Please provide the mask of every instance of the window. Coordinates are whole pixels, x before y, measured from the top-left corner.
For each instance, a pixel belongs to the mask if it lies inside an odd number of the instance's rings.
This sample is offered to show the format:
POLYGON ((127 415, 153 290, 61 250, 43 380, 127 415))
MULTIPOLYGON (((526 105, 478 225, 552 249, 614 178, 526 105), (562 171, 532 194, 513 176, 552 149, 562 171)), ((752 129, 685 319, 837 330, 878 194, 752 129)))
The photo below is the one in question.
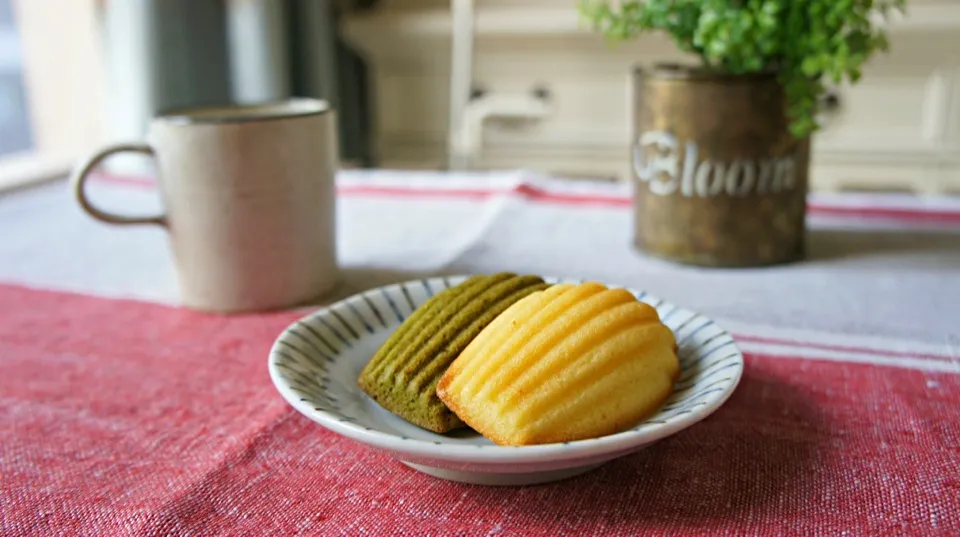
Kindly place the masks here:
POLYGON ((24 86, 21 48, 10 0, 0 0, 0 156, 23 152, 31 149, 32 145, 24 86))

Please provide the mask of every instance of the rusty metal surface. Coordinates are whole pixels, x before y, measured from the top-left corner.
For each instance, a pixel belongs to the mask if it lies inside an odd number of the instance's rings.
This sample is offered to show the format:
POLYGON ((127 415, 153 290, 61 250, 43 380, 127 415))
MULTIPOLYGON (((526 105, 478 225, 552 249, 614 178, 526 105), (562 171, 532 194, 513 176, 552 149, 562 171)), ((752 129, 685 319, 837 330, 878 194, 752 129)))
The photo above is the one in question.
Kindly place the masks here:
POLYGON ((676 69, 635 72, 635 104, 633 160, 635 177, 635 245, 647 253, 685 263, 709 266, 757 266, 796 261, 804 256, 805 213, 810 149, 809 139, 797 140, 788 132, 782 91, 773 75, 725 76, 693 71, 688 73, 676 69))

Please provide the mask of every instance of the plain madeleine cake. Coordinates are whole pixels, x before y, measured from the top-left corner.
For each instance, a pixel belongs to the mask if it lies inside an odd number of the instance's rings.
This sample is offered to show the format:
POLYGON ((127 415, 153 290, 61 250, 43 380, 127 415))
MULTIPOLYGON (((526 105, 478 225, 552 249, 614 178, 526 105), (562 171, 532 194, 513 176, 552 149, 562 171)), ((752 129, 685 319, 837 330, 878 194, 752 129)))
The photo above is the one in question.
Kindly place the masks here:
POLYGON ((598 283, 554 285, 529 295, 509 307, 480 332, 447 369, 437 385, 437 396, 463 421, 484 436, 501 445, 525 445, 560 442, 597 437, 622 431, 658 409, 669 395, 680 370, 674 333, 660 321, 656 310, 623 289, 610 289, 598 283))

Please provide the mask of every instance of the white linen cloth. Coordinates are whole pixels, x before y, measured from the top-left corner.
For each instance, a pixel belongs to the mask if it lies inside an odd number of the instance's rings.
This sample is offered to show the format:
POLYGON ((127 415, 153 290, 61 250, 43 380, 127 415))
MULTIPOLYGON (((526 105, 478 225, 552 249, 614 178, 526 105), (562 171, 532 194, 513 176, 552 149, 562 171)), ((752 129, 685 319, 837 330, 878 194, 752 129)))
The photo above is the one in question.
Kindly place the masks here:
MULTIPOLYGON (((960 371, 960 199, 949 198, 926 199, 892 195, 813 196, 811 206, 808 259, 797 264, 755 269, 710 269, 678 265, 639 253, 632 246, 632 219, 629 186, 538 177, 522 171, 452 174, 437 172, 351 171, 339 175, 338 246, 343 275, 339 296, 382 284, 433 275, 506 270, 590 279, 636 288, 709 316, 742 338, 742 346, 761 352, 785 345, 802 346, 807 356, 826 359, 886 361, 900 366, 960 371)), ((148 226, 116 227, 94 221, 79 210, 63 181, 0 195, 0 282, 59 290, 177 304, 177 287, 164 230, 148 226)), ((91 197, 101 206, 129 214, 149 214, 161 208, 155 190, 144 180, 104 180, 91 184, 91 197)))

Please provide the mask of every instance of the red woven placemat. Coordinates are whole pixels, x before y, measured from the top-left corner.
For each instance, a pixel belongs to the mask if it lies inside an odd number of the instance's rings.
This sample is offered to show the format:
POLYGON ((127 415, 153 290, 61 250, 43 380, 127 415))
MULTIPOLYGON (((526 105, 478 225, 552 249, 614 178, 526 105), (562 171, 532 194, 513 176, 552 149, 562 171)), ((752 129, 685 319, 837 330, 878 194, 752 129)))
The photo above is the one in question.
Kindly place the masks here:
POLYGON ((289 313, 234 317, 204 315, 156 305, 0 286, 0 462, 3 535, 35 534, 134 535, 278 534, 361 535, 633 535, 642 533, 682 535, 960 535, 960 375, 776 357, 748 356, 745 378, 732 399, 711 418, 640 453, 610 463, 589 474, 560 483, 522 488, 489 488, 445 482, 422 475, 381 454, 325 430, 290 410, 274 391, 266 373, 266 354, 273 339, 296 315, 289 313))

